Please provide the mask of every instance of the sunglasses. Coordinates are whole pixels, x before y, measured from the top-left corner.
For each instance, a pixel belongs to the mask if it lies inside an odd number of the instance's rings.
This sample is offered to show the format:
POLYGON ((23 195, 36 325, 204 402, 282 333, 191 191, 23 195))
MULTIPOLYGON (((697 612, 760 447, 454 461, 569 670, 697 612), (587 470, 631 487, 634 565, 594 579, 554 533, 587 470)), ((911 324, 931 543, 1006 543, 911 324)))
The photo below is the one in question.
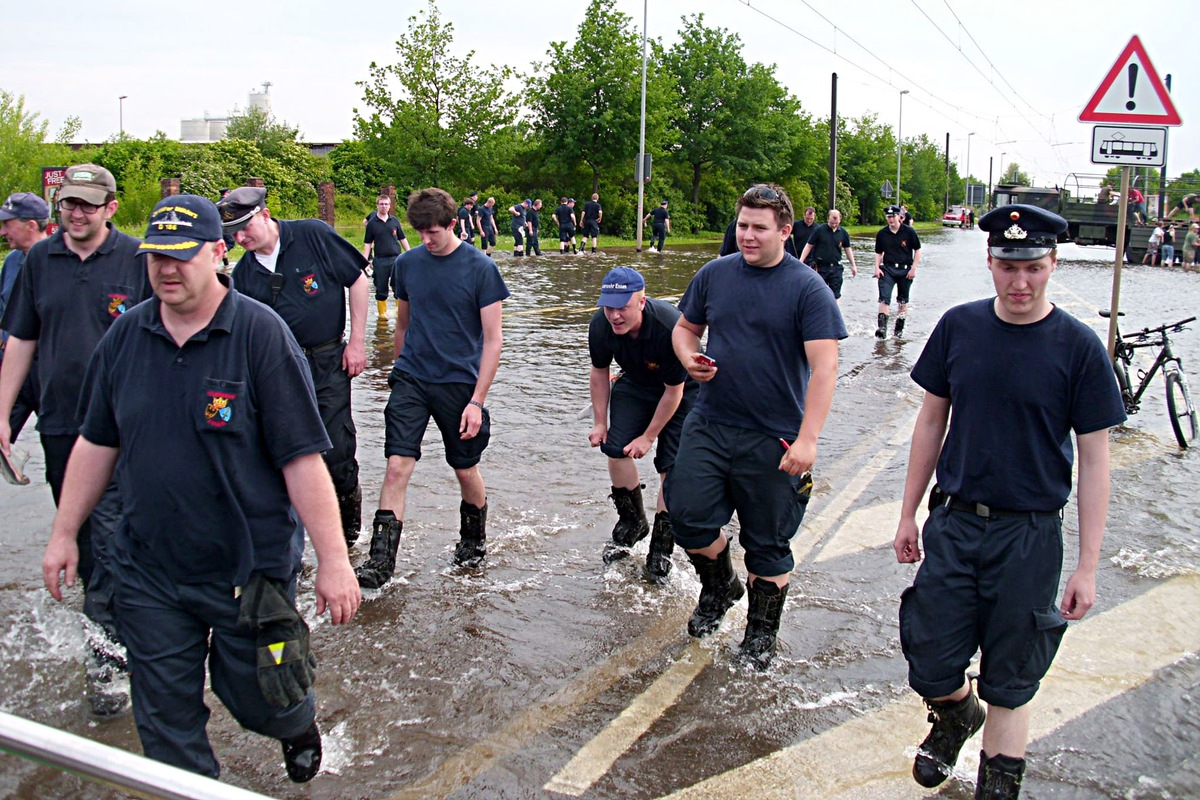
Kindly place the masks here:
POLYGON ((760 198, 770 202, 780 200, 780 194, 768 185, 762 184, 758 184, 750 187, 744 194, 743 199, 749 199, 760 198))

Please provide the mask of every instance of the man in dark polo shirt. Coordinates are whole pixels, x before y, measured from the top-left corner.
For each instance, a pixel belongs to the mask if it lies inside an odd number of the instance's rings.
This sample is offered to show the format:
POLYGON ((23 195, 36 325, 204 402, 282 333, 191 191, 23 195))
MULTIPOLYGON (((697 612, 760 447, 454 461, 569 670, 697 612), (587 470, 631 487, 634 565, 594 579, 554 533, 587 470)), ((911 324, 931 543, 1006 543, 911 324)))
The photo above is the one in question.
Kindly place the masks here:
POLYGON ((351 414, 351 380, 365 369, 365 323, 369 285, 363 270, 366 261, 351 244, 321 220, 286 221, 274 219, 265 204, 266 189, 242 186, 218 203, 224 227, 246 251, 231 273, 238 291, 272 307, 289 326, 308 360, 316 388, 318 404, 332 447, 324 456, 337 493, 346 543, 353 546, 361 526, 361 493, 356 456, 356 430, 351 414), (343 339, 346 325, 346 289, 349 295, 350 331, 348 343, 343 339))
POLYGON ((833 293, 835 298, 840 300, 843 281, 844 269, 841 265, 840 260, 844 251, 850 262, 852 278, 857 275, 857 268, 848 233, 840 227, 841 215, 837 209, 831 209, 828 215, 827 223, 816 227, 812 232, 801 253, 800 260, 816 269, 833 293))
POLYGON ((528 255, 542 255, 540 248, 540 212, 543 206, 543 202, 540 198, 536 198, 527 212, 527 219, 529 235, 528 239, 527 250, 528 255))
POLYGON ((894 331, 895 337, 901 337, 904 329, 911 285, 916 276, 917 268, 921 258, 921 243, 915 230, 902 222, 902 213, 899 207, 890 204, 885 211, 886 225, 876 234, 875 249, 875 276, 878 280, 879 302, 876 337, 882 339, 887 338, 887 327, 892 289, 896 289, 898 308, 894 331))
POLYGON ((651 221, 652 226, 651 243, 648 252, 663 252, 665 245, 665 239, 670 230, 670 216, 667 200, 662 200, 658 208, 654 209, 645 216, 642 222, 651 221))
POLYGON ((562 197, 554 212, 553 217, 559 232, 560 246, 560 254, 565 254, 569 244, 572 255, 576 252, 575 234, 576 230, 576 219, 573 207, 573 199, 569 201, 567 197, 562 197))
POLYGON ((116 471, 126 518, 113 543, 113 563, 120 587, 116 597, 118 623, 132 662, 135 719, 146 756, 215 779, 220 771, 206 735, 205 666, 210 670, 212 689, 244 728, 281 740, 287 773, 294 782, 311 781, 322 762, 306 622, 294 608, 303 541, 297 513, 310 534, 318 561, 315 583, 317 615, 329 607, 333 624, 349 622, 361 600, 342 538, 334 490, 320 453, 329 447, 308 368, 292 334, 275 314, 232 289, 220 270, 224 249, 220 216, 211 201, 194 195, 174 195, 157 203, 142 247, 155 297, 112 326, 90 360, 79 405, 84 418, 43 562, 43 581, 56 600, 74 582, 77 560, 76 531, 116 471))
POLYGON ((793 254, 799 257, 817 225, 815 221, 816 211, 814 207, 810 206, 805 208, 803 218, 795 221, 791 237, 793 254))
POLYGON ((373 261, 373 274, 379 320, 386 321, 388 292, 392 266, 402 249, 406 251, 410 247, 398 218, 390 214, 392 203, 391 198, 385 194, 380 194, 377 199, 377 212, 368 217, 364 237, 363 257, 373 261))
POLYGON ((593 193, 590 200, 585 203, 582 212, 581 224, 583 235, 581 246, 587 247, 587 238, 591 237, 591 252, 595 253, 597 248, 600 226, 603 216, 603 210, 597 193, 593 193))
MULTIPOLYGON (((115 180, 108 170, 90 163, 68 168, 56 199, 63 226, 51 237, 31 247, 0 327, 10 333, 0 380, 0 449, 7 453, 10 446, 9 421, 14 402, 37 354, 37 375, 40 385, 38 429, 45 457, 47 479, 56 504, 60 503, 68 459, 78 437, 81 418, 77 409, 84 386, 84 372, 95 347, 115 320, 151 293, 143 258, 138 255, 139 240, 118 231, 110 221, 118 209, 115 180)), ((125 654, 119 644, 112 608, 114 585, 108 569, 110 541, 121 519, 121 505, 116 486, 110 485, 79 529, 79 574, 85 587, 84 611, 106 634, 90 636, 89 699, 93 713, 102 717, 118 714, 127 709, 125 654)))
POLYGON ((496 244, 498 230, 495 219, 495 206, 496 202, 494 197, 490 197, 481 205, 475 205, 475 223, 480 233, 480 248, 484 250, 485 254, 491 256, 496 244))
POLYGON ((674 536, 661 487, 673 465, 683 423, 694 402, 699 385, 689 378, 672 347, 672 331, 681 314, 671 303, 646 297, 644 276, 630 267, 617 267, 604 276, 597 311, 589 324, 588 345, 591 364, 589 384, 595 423, 588 440, 607 456, 613 499, 619 518, 602 556, 606 564, 627 557, 632 546, 651 532, 645 513, 637 464, 632 460, 642 458, 658 440, 654 464, 661 483, 644 575, 653 583, 663 583, 671 570, 674 536), (614 359, 622 372, 616 381, 610 380, 610 367, 614 359))
MULTIPOLYGON (((474 240, 475 232, 478 226, 475 195, 468 197, 458 209, 456 215, 457 219, 458 235, 460 239, 474 246, 474 240)), ((486 250, 486 242, 481 242, 481 246, 486 250)))

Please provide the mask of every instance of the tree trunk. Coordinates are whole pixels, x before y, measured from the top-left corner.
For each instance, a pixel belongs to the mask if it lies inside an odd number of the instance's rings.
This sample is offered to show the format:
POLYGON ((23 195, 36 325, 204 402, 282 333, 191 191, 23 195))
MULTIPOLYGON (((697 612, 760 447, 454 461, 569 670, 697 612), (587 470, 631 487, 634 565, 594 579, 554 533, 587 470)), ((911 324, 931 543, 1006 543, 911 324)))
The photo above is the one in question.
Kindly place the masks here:
POLYGON ((695 205, 699 205, 699 194, 701 178, 701 165, 697 163, 693 165, 692 194, 691 202, 695 205))

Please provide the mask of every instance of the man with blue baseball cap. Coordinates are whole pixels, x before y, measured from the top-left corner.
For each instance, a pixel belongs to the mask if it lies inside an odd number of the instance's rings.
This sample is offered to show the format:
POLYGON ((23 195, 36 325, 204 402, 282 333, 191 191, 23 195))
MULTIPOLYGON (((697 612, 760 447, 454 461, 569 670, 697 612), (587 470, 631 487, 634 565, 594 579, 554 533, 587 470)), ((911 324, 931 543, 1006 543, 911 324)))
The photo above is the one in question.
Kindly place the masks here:
MULTIPOLYGON (((9 196, 0 208, 0 237, 5 238, 11 250, 0 267, 0 319, 2 319, 29 250, 36 243, 48 237, 47 231, 51 211, 47 202, 36 194, 28 192, 19 192, 9 196)), ((35 370, 31 369, 19 391, 9 419, 11 441, 15 440, 28 419, 38 408, 38 386, 35 370)), ((3 370, 3 357, 9 334, 0 329, 0 370, 3 370)))
POLYGON ((651 533, 651 540, 644 573, 649 581, 662 584, 671 570, 674 535, 661 488, 674 464, 684 420, 695 400, 699 385, 690 378, 673 350, 671 335, 680 313, 672 304, 646 296, 644 277, 631 267, 616 267, 605 276, 587 337, 592 367, 589 382, 594 422, 588 441, 607 455, 613 500, 619 517, 603 555, 605 564, 626 557, 635 543, 651 533), (645 514, 638 469, 634 460, 645 456, 657 440, 654 466, 661 482, 652 534, 645 514), (610 367, 614 359, 622 371, 615 380, 610 380, 610 367))
POLYGON ((312 689, 315 662, 309 651, 307 624, 294 607, 304 529, 308 529, 318 561, 315 583, 317 615, 329 608, 333 624, 347 623, 362 600, 347 554, 334 487, 321 455, 330 445, 317 406, 313 383, 304 355, 284 322, 267 308, 234 290, 220 270, 225 252, 220 215, 209 199, 187 194, 165 198, 153 209, 142 250, 155 296, 114 324, 88 363, 80 405, 83 420, 43 563, 44 584, 56 599, 74 582, 78 558, 75 533, 113 474, 117 472, 126 520, 114 539, 112 562, 119 581, 116 619, 132 665, 135 719, 146 756, 214 778, 220 771, 206 734, 205 666, 209 666, 212 689, 244 728, 282 741, 286 771, 293 782, 311 781, 321 766, 321 744, 312 689))
POLYGON ((975 799, 1008 800, 1019 797, 1030 725, 1029 706, 1058 649, 1069 620, 1081 620, 1096 600, 1095 578, 1109 500, 1109 429, 1126 418, 1110 360, 1097 334, 1048 300, 1046 289, 1056 265, 1056 244, 1069 226, 1060 215, 1022 203, 997 208, 980 218, 979 227, 988 233, 988 264, 996 295, 950 308, 937 324, 910 376, 926 391, 913 436, 900 519, 893 546, 899 563, 917 563, 926 553, 912 585, 901 596, 898 624, 911 687, 923 697, 933 727, 914 758, 913 777, 922 787, 937 787, 952 773, 962 746, 982 727, 982 748, 975 799), (1079 559, 1059 602, 1055 604, 1063 561, 1062 513, 1072 489, 1072 431, 1078 448, 1079 559), (915 514, 936 467, 936 481, 928 501, 930 513, 919 541, 915 514), (978 650, 981 654, 977 697, 966 670, 978 650))

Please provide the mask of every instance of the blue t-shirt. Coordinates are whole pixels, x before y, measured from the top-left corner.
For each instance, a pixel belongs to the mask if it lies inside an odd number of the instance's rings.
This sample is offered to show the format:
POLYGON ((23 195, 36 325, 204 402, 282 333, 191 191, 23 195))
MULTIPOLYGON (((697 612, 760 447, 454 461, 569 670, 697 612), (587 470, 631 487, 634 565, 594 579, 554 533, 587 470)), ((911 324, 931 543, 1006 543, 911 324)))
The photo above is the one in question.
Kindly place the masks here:
POLYGON ((478 249, 460 244, 447 256, 433 256, 423 244, 400 255, 393 268, 393 282, 396 298, 409 304, 409 322, 402 351, 393 368, 430 383, 468 383, 474 385, 477 380, 483 346, 482 309, 508 297, 509 292, 494 261, 478 249))
POLYGON ((309 348, 342 338, 346 325, 346 289, 362 277, 367 261, 352 244, 322 220, 309 219, 294 221, 275 220, 279 225, 280 250, 276 264, 276 273, 283 276, 283 284, 275 300, 271 286, 272 272, 262 265, 253 252, 246 252, 234 268, 231 276, 238 291, 271 307, 289 326, 301 347, 309 348))
POLYGON ((118 230, 109 223, 107 239, 84 261, 64 245, 62 230, 31 247, 0 327, 20 339, 37 342, 37 374, 41 389, 37 431, 47 435, 76 435, 79 431, 78 403, 83 386, 84 373, 95 348, 114 321, 151 294, 144 256, 138 255, 139 240, 118 230))
MULTIPOLYGON (((17 278, 25 261, 25 253, 20 250, 13 250, 5 258, 3 264, 0 268, 0 319, 3 319, 4 313, 15 286, 17 278)), ((0 329, 0 343, 6 342, 9 335, 6 330, 0 329)), ((0 361, 3 356, 2 350, 0 350, 0 361)))
POLYGON ((1119 425, 1126 417, 1111 364, 1097 334, 1058 307, 1039 322, 1018 326, 999 320, 994 310, 994 297, 950 308, 938 323, 910 375, 926 391, 950 400, 952 409, 947 437, 938 460, 937 483, 950 495, 1002 509, 1026 511, 1053 511, 1065 505, 1070 494, 1073 451, 1070 433, 1084 434, 1119 425))
POLYGON ((252 570, 285 580, 298 570, 304 540, 290 502, 281 468, 299 456, 325 451, 331 447, 318 411, 308 364, 286 325, 264 305, 230 290, 209 325, 179 347, 163 325, 158 298, 140 305, 114 325, 98 346, 89 366, 80 403, 83 437, 96 445, 120 448, 118 478, 127 531, 137 558, 152 560, 177 582, 244 585, 252 570))
POLYGON ((804 346, 807 341, 845 339, 848 335, 835 298, 819 275, 789 254, 773 269, 748 266, 740 252, 710 261, 695 274, 678 307, 689 323, 708 326, 707 354, 717 361, 718 370, 713 380, 701 384, 695 412, 716 423, 760 431, 792 441, 801 425, 810 370, 804 346))
POLYGON ((636 338, 615 334, 602 309, 598 309, 590 322, 588 336, 589 353, 593 367, 606 370, 615 359, 626 377, 636 385, 660 389, 688 382, 690 389, 696 386, 675 354, 672 344, 672 332, 680 315, 679 311, 667 302, 647 297, 643 311, 642 323, 636 338))
POLYGON ((477 206, 478 217, 480 228, 483 232, 494 232, 495 228, 494 215, 495 211, 495 207, 490 207, 486 205, 477 206))

